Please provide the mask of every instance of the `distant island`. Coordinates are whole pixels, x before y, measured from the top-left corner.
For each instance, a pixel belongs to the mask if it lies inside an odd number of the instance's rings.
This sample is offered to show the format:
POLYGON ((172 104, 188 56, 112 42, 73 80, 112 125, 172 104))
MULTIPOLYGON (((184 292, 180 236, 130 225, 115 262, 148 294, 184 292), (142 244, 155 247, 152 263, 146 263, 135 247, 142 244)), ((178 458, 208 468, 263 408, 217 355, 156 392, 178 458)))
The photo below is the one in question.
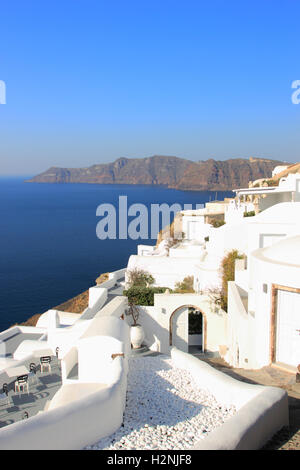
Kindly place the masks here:
POLYGON ((102 184, 126 184, 163 185, 167 187, 182 190, 212 190, 225 191, 240 187, 248 187, 248 182, 263 178, 270 178, 275 167, 284 162, 262 158, 252 158, 247 159, 239 158, 217 161, 213 159, 196 162, 172 156, 162 156, 157 155, 146 158, 120 158, 112 163, 98 164, 84 168, 67 168, 51 167, 46 171, 26 181, 36 183, 79 183, 102 184))

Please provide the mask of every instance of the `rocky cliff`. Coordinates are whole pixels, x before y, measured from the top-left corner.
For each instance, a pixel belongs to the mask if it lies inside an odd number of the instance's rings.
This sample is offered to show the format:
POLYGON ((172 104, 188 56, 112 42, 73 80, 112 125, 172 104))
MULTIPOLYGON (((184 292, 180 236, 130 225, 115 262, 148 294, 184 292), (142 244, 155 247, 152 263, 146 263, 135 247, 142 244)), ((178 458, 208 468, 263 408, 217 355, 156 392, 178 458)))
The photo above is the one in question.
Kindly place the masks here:
POLYGON ((77 169, 53 167, 29 180, 27 182, 50 183, 130 184, 164 185, 170 188, 185 190, 229 190, 240 187, 248 187, 248 182, 261 178, 270 178, 273 168, 282 162, 272 160, 255 158, 245 159, 231 159, 223 161, 218 161, 211 159, 205 161, 195 162, 177 157, 159 156, 137 159, 119 158, 113 163, 94 165, 90 167, 77 169))

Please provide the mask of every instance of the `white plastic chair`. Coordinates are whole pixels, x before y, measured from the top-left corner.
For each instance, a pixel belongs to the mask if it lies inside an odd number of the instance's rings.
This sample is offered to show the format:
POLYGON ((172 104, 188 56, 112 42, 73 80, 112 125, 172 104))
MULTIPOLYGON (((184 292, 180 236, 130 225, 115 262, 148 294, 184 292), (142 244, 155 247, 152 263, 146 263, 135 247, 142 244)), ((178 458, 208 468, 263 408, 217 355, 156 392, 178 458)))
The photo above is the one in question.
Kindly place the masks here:
POLYGON ((41 373, 43 373, 47 368, 48 372, 51 372, 51 366, 50 361, 51 363, 51 357, 49 356, 44 356, 40 358, 40 363, 41 373))
POLYGON ((6 404, 4 405, 9 405, 10 403, 10 399, 8 393, 8 386, 5 382, 5 384, 3 384, 2 393, 0 395, 0 399, 1 405, 6 404))
POLYGON ((28 376, 31 383, 32 384, 34 384, 37 380, 37 368, 35 364, 36 363, 31 363, 29 367, 30 372, 29 372, 28 376))
POLYGON ((24 392, 26 387, 26 389, 28 394, 29 394, 28 376, 29 375, 24 375, 17 378, 17 379, 15 382, 15 392, 21 393, 19 392, 23 391, 24 392))

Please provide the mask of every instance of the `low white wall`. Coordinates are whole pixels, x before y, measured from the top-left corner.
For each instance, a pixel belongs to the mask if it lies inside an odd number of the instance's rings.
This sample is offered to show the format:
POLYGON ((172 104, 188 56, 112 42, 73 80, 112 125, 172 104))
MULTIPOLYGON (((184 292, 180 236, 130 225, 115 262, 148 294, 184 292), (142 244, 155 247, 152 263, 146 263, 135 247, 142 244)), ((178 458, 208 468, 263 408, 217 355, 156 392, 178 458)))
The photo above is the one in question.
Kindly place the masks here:
POLYGON ((47 342, 44 342, 46 348, 51 347, 55 351, 58 346, 59 350, 60 357, 63 357, 68 351, 84 333, 88 329, 90 325, 92 320, 86 320, 79 318, 72 326, 64 328, 59 328, 55 330, 49 330, 48 334, 48 338, 47 342))
POLYGON ((141 256, 131 255, 128 262, 128 270, 132 270, 136 268, 144 270, 150 273, 154 277, 155 281, 154 286, 163 287, 168 287, 174 290, 176 282, 182 282, 184 278, 193 274, 196 268, 197 259, 193 258, 174 258, 167 256, 141 256))
POLYGON ((171 353, 174 365, 189 371, 199 387, 212 393, 220 404, 233 405, 237 408, 237 413, 204 439, 195 444, 194 449, 209 450, 252 450, 259 449, 278 431, 289 423, 288 412, 288 397, 285 391, 279 388, 248 384, 237 380, 222 373, 196 358, 173 347, 171 353))
POLYGON ((46 349, 50 349, 54 355, 54 351, 53 349, 48 343, 44 341, 34 340, 23 340, 19 345, 13 354, 13 358, 16 360, 21 361, 23 360, 30 355, 31 355, 35 352, 42 351, 46 349))
MULTIPOLYGON (((99 310, 107 300, 107 288, 111 287, 112 286, 103 287, 102 283, 101 285, 97 286, 92 286, 94 287, 89 288, 89 300, 88 309, 99 310)), ((83 315, 85 312, 84 310, 83 315)))
POLYGON ((73 368, 78 362, 78 352, 77 347, 72 347, 65 355, 61 360, 61 370, 62 382, 63 384, 69 380, 67 378, 70 372, 73 368))
POLYGON ((151 254, 156 247, 155 245, 151 246, 152 245, 138 245, 137 250, 137 254, 138 256, 142 256, 151 254))
MULTIPOLYGON (((72 325, 79 318, 80 314, 67 312, 56 310, 57 313, 59 318, 59 325, 72 325)), ((49 322, 51 313, 54 310, 48 310, 48 311, 42 314, 39 318, 35 327, 47 328, 49 327, 49 322)))
POLYGON ((113 380, 111 376, 114 372, 114 359, 112 359, 112 354, 125 354, 125 365, 130 355, 130 337, 129 326, 125 321, 113 316, 102 316, 104 317, 95 318, 91 323, 90 327, 77 343, 78 357, 78 380, 81 382, 99 383, 108 384, 113 380))
POLYGON ((117 357, 114 361, 115 372, 114 377, 115 381, 107 388, 64 406, 41 413, 27 420, 21 421, 0 429, 0 450, 72 450, 81 449, 116 431, 122 423, 125 404, 125 396, 127 380, 123 358, 117 357))
POLYGON ((99 311, 107 300, 108 290, 113 287, 118 281, 124 277, 126 272, 126 268, 122 268, 122 269, 109 273, 109 279, 100 285, 94 286, 89 289, 89 305, 87 309, 83 312, 82 317, 86 314, 90 315, 92 312, 95 313, 99 311))
POLYGON ((1 332, 0 335, 0 341, 3 341, 10 337, 15 335, 19 333, 20 333, 21 330, 19 326, 15 326, 13 327, 8 329, 1 332))
POLYGON ((256 352, 254 348, 250 346, 255 336, 257 333, 253 325, 254 321, 250 314, 247 312, 242 301, 240 289, 233 280, 228 283, 228 311, 227 334, 227 343, 228 351, 225 357, 226 361, 231 365, 235 367, 250 368, 257 368, 255 360, 256 356, 256 352))
POLYGON ((38 333, 42 334, 46 332, 46 329, 42 327, 40 327, 34 326, 36 327, 30 326, 26 326, 20 325, 16 328, 18 328, 20 332, 24 333, 28 333, 40 334, 38 333))
POLYGON ((127 268, 125 267, 113 272, 109 273, 109 279, 114 279, 116 281, 120 280, 121 278, 125 277, 125 275, 127 268))
POLYGON ((121 296, 116 296, 95 315, 94 318, 99 318, 105 316, 113 316, 117 318, 119 318, 125 313, 125 309, 126 309, 128 305, 128 301, 127 297, 121 296))

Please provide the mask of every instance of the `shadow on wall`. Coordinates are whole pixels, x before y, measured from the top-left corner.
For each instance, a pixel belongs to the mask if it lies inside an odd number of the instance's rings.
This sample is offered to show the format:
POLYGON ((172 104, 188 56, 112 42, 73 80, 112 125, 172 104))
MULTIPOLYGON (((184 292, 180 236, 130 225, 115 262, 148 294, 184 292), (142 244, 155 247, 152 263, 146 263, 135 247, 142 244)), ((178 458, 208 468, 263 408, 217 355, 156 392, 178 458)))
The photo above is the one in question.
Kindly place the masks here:
POLYGON ((145 334, 145 338, 144 343, 150 348, 154 351, 158 351, 164 353, 169 354, 170 349, 169 344, 169 329, 162 326, 147 312, 147 307, 139 306, 140 315, 138 322, 143 326, 145 334))

